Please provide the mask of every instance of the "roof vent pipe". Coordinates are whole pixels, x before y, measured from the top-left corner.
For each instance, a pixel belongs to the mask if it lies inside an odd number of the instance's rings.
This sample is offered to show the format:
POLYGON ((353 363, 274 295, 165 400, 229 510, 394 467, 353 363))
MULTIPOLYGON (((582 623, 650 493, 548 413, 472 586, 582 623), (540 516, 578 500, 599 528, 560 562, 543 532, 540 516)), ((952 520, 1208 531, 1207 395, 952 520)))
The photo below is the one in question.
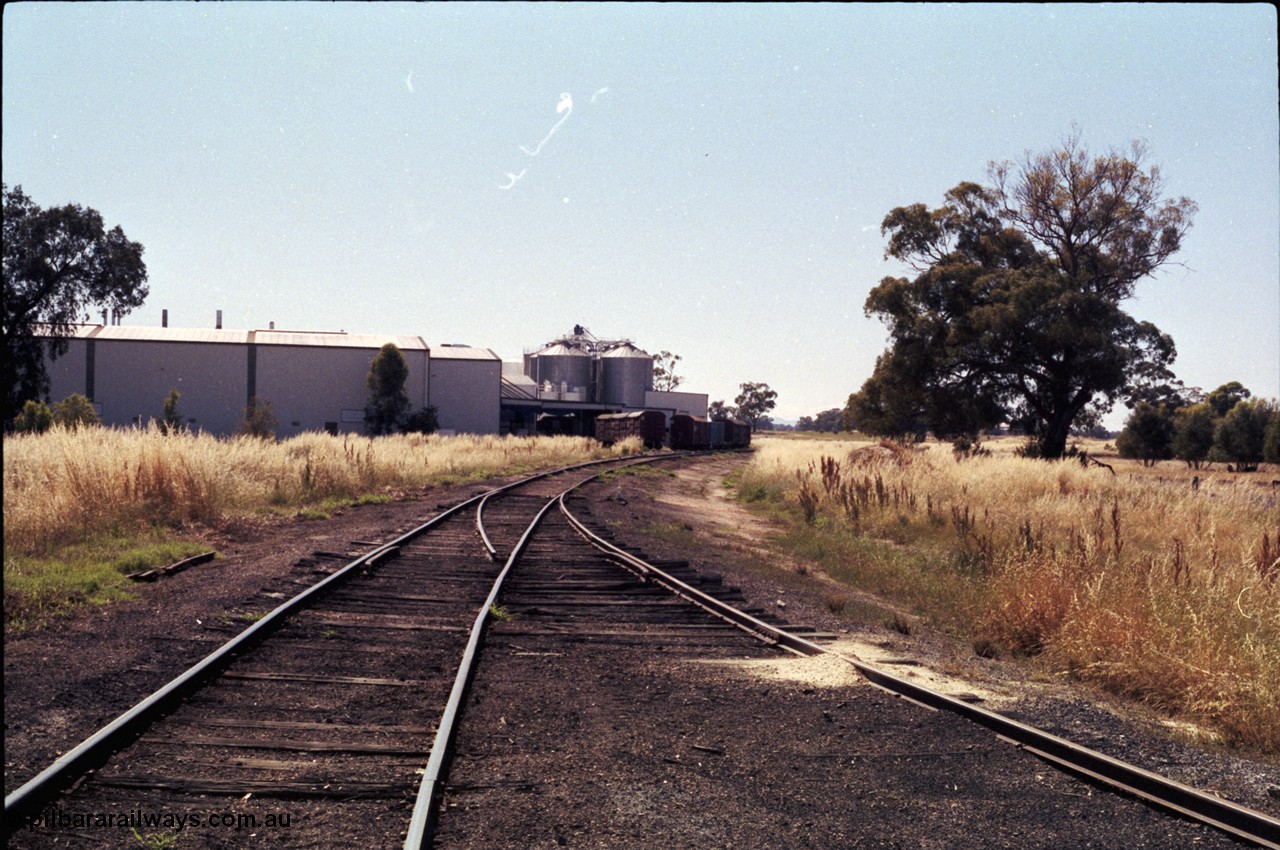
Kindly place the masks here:
POLYGON ((275 330, 275 323, 276 322, 273 321, 269 322, 269 329, 271 330, 275 330))
POLYGON ((222 310, 216 310, 216 320, 215 329, 222 329, 222 310))
POLYGON ((162 309, 162 327, 167 328, 168 326, 168 309, 162 309))

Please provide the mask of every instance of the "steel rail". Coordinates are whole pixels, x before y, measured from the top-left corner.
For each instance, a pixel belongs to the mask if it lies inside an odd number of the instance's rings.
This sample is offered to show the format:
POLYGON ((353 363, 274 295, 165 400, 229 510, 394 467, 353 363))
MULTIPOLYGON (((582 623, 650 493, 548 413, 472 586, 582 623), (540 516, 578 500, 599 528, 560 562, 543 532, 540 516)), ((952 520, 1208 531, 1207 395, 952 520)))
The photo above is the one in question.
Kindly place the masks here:
MULTIPOLYGON (((503 583, 523 553, 536 529, 548 511, 563 500, 564 495, 585 482, 579 482, 557 496, 550 497, 527 527, 509 555, 473 623, 445 709, 441 716, 427 765, 424 771, 403 847, 407 850, 419 850, 428 846, 437 822, 437 801, 442 790, 462 707, 478 663, 482 641, 503 583)), ((476 524, 488 556, 495 559, 498 551, 488 536, 483 521, 483 510, 489 499, 507 489, 567 472, 614 462, 617 469, 653 462, 697 453, 673 453, 658 455, 643 455, 622 463, 615 458, 588 462, 540 474, 482 495, 477 506, 476 524)), ((598 473, 583 480, 588 481, 598 478, 598 473)))
POLYGON ((469 498, 447 509, 410 531, 359 556, 340 569, 286 601, 64 754, 34 777, 5 797, 4 816, 6 827, 36 815, 45 805, 86 773, 105 763, 113 753, 128 745, 184 699, 220 674, 238 656, 263 640, 293 614, 311 604, 355 573, 393 556, 407 543, 426 533, 449 517, 495 494, 553 475, 587 466, 616 462, 617 458, 607 458, 540 473, 469 498))
POLYGON ((441 791, 454 739, 454 734, 466 694, 472 680, 479 657, 481 643, 503 583, 526 547, 536 528, 546 514, 557 502, 556 497, 550 497, 523 533, 494 582, 472 625, 467 645, 462 655, 459 668, 444 711, 438 723, 436 735, 417 795, 415 805, 403 846, 408 850, 418 850, 426 846, 435 828, 437 817, 437 798, 441 791))
POLYGON ((378 546, 278 606, 259 620, 96 732, 5 798, 4 813, 6 825, 31 816, 79 777, 103 763, 115 752, 125 746, 184 699, 223 671, 237 656, 262 641, 291 615, 315 601, 359 570, 372 566, 398 552, 402 546, 482 498, 482 494, 459 503, 392 541, 378 546))
POLYGON ((599 466, 605 463, 617 463, 616 469, 624 469, 629 466, 638 466, 644 463, 668 460, 679 457, 686 457, 700 452, 674 452, 661 454, 649 453, 639 454, 627 461, 620 461, 620 458, 608 457, 598 461, 588 461, 533 475, 519 481, 515 484, 509 484, 480 495, 480 504, 476 508, 476 529, 480 534, 480 542, 484 545, 485 553, 495 562, 498 558, 498 549, 489 538, 489 534, 484 525, 484 509, 490 498, 516 486, 520 486, 568 472, 585 469, 590 466, 599 466))
POLYGON ((1212 826, 1234 836, 1273 850, 1280 850, 1280 821, 1256 810, 1198 790, 1184 784, 995 713, 880 670, 856 658, 832 650, 764 622, 689 585, 596 535, 570 512, 565 501, 568 491, 559 498, 560 510, 581 536, 608 556, 646 578, 764 640, 804 655, 828 654, 848 663, 873 684, 932 709, 950 711, 986 728, 1031 753, 1067 771, 1087 777, 1165 809, 1212 826))

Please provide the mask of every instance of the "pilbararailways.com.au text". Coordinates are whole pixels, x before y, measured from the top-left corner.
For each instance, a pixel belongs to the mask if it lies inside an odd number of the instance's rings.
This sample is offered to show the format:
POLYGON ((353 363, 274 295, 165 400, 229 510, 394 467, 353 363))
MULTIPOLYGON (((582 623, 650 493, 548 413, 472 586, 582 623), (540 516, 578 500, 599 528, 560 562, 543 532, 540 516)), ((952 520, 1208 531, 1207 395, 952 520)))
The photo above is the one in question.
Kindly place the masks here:
POLYGON ((6 823, 11 828, 23 827, 31 831, 42 829, 53 830, 68 829, 91 830, 163 830, 180 832, 187 829, 222 830, 287 829, 291 827, 291 815, 287 812, 264 814, 225 812, 185 813, 150 811, 141 808, 104 812, 70 811, 59 808, 49 808, 36 815, 22 817, 18 823, 6 823))

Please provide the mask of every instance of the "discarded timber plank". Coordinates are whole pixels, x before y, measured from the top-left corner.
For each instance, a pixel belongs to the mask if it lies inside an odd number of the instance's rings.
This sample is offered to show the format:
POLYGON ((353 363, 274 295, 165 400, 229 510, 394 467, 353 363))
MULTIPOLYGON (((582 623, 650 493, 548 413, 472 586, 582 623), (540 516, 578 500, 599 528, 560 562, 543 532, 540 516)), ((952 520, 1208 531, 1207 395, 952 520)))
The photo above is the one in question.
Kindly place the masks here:
POLYGON ((217 552, 211 551, 187 558, 166 566, 127 575, 130 580, 141 582, 153 582, 159 578, 173 575, 186 569, 212 560, 216 558, 217 552))

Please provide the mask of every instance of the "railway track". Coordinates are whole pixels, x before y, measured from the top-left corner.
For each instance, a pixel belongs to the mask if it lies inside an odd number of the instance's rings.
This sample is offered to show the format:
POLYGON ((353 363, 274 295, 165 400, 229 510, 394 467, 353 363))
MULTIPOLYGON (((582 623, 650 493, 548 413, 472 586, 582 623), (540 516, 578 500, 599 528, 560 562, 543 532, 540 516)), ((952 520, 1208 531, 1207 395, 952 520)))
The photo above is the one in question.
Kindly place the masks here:
MULTIPOLYGON (((389 543, 374 548, 268 613, 232 640, 91 737, 5 799, 6 828, 11 846, 100 846, 103 839, 125 846, 186 832, 185 840, 209 847, 240 847, 249 834, 273 835, 286 846, 375 847, 399 844, 468 631, 467 622, 489 592, 500 566, 477 532, 475 499, 466 501, 389 543), (121 828, 101 828, 105 815, 124 817, 121 828), (44 815, 39 830, 21 827, 44 815)), ((548 498, 542 490, 559 490, 591 473, 578 468, 537 476, 488 494, 489 535, 504 547, 513 528, 526 526, 548 498)))
MULTIPOLYGON (((879 786, 896 807, 907 797, 928 799, 981 761, 982 770, 1025 784, 1016 789, 1034 824, 1036 814, 1093 794, 1093 787, 1056 774, 1041 790, 1043 765, 973 726, 999 722, 845 658, 882 690, 853 685, 825 692, 745 685, 718 667, 822 652, 821 637, 741 609, 741 595, 679 562, 651 563, 593 538, 570 500, 552 498, 591 473, 567 470, 465 503, 362 557, 253 627, 262 632, 155 701, 155 715, 100 732, 91 756, 72 753, 6 800, 6 819, 46 808, 54 813, 158 812, 203 828, 174 830, 161 824, 120 833, 125 847, 151 834, 182 836, 178 846, 237 847, 255 844, 314 847, 705 846, 855 846, 860 817, 880 818, 881 799, 859 807, 859 817, 831 801, 867 793, 859 780, 886 767, 879 786), (785 813, 783 828, 734 824, 732 797, 785 813), (919 742, 917 752, 881 750, 870 724, 902 725, 919 742), (778 725, 810 728, 795 752, 772 753, 778 725), (816 784, 823 794, 797 794, 793 788, 816 784), (922 712, 913 702, 953 712, 922 712)), ((1280 847, 1276 821, 1221 801, 1201 801, 1192 790, 1157 782, 1129 791, 1232 832, 1237 838, 1280 847)), ((995 731, 1027 749, 1095 782, 1117 782, 1078 750, 1006 725, 995 731)), ((102 831, 69 825, 11 834, 12 846, 102 846, 102 831)), ((939 802, 965 810, 956 830, 973 828, 973 817, 1009 819, 1009 801, 983 804, 960 793, 960 781, 939 802)), ((1163 817, 1110 794, 1090 802, 1100 817, 1163 817)), ((1217 847, 1198 824, 1161 824, 1162 833, 1217 847)), ((1016 846, 1076 846, 1049 831, 1052 841, 1016 846)))

